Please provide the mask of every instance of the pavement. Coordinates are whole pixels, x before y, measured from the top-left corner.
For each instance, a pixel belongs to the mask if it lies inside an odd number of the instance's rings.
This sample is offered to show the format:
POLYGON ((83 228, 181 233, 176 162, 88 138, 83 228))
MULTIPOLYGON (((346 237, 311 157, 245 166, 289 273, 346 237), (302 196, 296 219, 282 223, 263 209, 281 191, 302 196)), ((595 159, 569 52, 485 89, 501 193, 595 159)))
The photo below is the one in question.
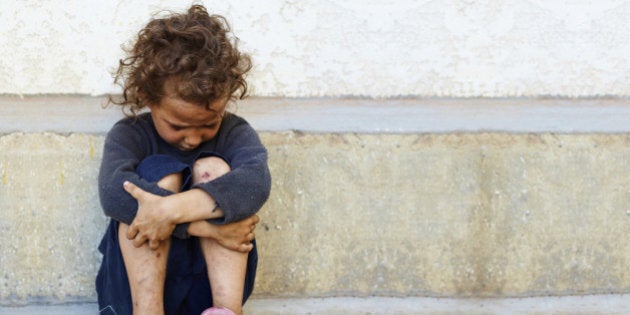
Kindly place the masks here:
MULTIPOLYGON (((428 315, 466 314, 474 315, 499 314, 531 315, 546 314, 566 315, 571 314, 630 314, 630 294, 617 294, 613 295, 595 295, 552 297, 469 299, 412 297, 401 298, 387 297, 369 297, 365 298, 345 297, 294 299, 251 299, 245 307, 244 313, 248 315, 289 315, 294 314, 317 315, 334 315, 338 314, 353 315, 407 314, 428 315)), ((17 307, 0 306, 0 314, 23 315, 48 314, 72 315, 97 314, 97 305, 93 303, 83 304, 51 305, 33 305, 17 307)))

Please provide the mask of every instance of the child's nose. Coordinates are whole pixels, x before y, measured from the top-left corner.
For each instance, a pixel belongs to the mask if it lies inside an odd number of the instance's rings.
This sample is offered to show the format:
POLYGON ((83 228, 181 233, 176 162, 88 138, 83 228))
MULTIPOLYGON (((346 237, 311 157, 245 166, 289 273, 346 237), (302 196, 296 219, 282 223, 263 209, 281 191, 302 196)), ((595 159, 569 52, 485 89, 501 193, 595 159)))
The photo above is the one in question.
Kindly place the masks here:
POLYGON ((200 135, 196 133, 193 133, 186 136, 185 141, 186 145, 193 147, 194 147, 198 146, 201 142, 201 138, 202 139, 200 135))

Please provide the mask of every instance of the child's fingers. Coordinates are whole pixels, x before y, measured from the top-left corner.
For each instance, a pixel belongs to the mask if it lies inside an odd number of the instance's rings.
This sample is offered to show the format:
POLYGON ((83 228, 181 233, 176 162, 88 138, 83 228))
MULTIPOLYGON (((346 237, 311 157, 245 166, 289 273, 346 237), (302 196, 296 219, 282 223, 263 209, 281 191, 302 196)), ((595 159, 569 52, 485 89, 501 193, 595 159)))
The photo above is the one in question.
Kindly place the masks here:
POLYGON ((251 251, 253 248, 253 244, 249 243, 251 244, 242 244, 240 245, 238 250, 243 253, 247 253, 251 251))
POLYGON ((136 226, 132 224, 133 225, 130 225, 126 232, 126 235, 127 239, 131 240, 135 238, 139 231, 137 227, 136 226))
POLYGON ((123 182, 123 186, 124 190, 130 194, 130 195, 136 199, 138 199, 140 194, 143 191, 134 184, 128 181, 123 182))
POLYGON ((258 216, 254 214, 254 215, 250 217, 243 222, 247 222, 248 225, 250 229, 250 231, 253 231, 260 220, 258 216))
POLYGON ((140 235, 133 239, 133 245, 137 248, 141 247, 146 241, 147 243, 147 239, 144 235, 140 235))
POLYGON ((159 243, 161 243, 157 240, 151 240, 150 239, 149 244, 150 249, 154 250, 158 248, 159 247, 159 243))

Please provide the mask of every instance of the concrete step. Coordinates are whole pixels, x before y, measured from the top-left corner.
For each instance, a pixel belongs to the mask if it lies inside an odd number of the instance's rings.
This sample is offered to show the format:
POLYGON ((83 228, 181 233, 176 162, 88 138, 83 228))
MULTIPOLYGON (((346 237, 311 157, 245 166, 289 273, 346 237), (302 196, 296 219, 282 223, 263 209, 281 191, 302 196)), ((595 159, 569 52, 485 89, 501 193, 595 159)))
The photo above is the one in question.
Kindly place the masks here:
MULTIPOLYGON (((600 295, 549 297, 486 299, 466 299, 409 297, 405 298, 377 297, 360 298, 348 297, 298 299, 253 299, 248 302, 245 308, 245 314, 254 315, 285 315, 295 314, 328 315, 343 314, 347 315, 388 314, 415 314, 419 315, 448 314, 468 314, 473 315, 490 314, 521 314, 525 315, 534 314, 630 314, 630 294, 623 295, 600 295)), ((56 305, 36 305, 20 307, 0 307, 0 314, 23 315, 48 314, 80 315, 97 313, 97 305, 93 303, 84 304, 56 305)))
MULTIPOLYGON (((630 285, 627 263, 630 259, 630 226, 629 135, 482 134, 404 135, 266 133, 260 134, 269 151, 273 181, 272 196, 260 213, 261 221, 257 230, 260 260, 256 292, 262 296, 440 296, 457 298, 626 293, 630 285)), ((98 204, 96 179, 104 136, 84 134, 14 133, 0 137, 0 228, 5 232, 0 235, 0 303, 16 303, 33 298, 55 301, 94 300, 94 280, 101 256, 96 249, 107 223, 98 204)))
MULTIPOLYGON (((523 297, 545 295, 628 294, 630 278, 627 268, 630 257, 630 158, 630 101, 626 100, 342 100, 294 100, 272 99, 239 104, 237 111, 254 124, 267 148, 273 181, 272 195, 262 211, 257 235, 260 259, 255 292, 265 297, 358 296, 441 296, 455 298, 523 297), (312 127, 328 120, 320 129, 312 127)), ((107 223, 98 202, 97 179, 105 132, 121 113, 114 109, 101 111, 98 98, 65 97, 18 100, 0 96, 0 231, 0 305, 45 301, 60 303, 95 300, 94 280, 101 256, 96 249, 107 223)))

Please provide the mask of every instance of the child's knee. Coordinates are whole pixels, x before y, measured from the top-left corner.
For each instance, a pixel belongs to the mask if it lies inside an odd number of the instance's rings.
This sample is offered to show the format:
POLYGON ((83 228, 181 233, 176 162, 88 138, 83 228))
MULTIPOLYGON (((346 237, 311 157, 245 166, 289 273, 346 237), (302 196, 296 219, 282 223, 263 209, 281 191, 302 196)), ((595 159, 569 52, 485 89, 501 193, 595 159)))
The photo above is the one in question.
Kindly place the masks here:
POLYGON ((184 174, 189 172, 189 167, 175 158, 167 155, 161 155, 159 154, 146 157, 136 168, 136 173, 142 178, 150 182, 157 183, 158 186, 164 189, 174 192, 180 192, 184 180, 187 176, 184 174))
POLYGON ((157 184, 160 188, 171 191, 172 192, 179 192, 181 187, 183 183, 183 175, 180 173, 174 173, 165 176, 157 182, 157 184))
POLYGON ((221 158, 215 156, 211 156, 196 160, 193 166, 192 177, 192 183, 195 184, 208 182, 217 178, 227 173, 231 170, 230 166, 221 158))

